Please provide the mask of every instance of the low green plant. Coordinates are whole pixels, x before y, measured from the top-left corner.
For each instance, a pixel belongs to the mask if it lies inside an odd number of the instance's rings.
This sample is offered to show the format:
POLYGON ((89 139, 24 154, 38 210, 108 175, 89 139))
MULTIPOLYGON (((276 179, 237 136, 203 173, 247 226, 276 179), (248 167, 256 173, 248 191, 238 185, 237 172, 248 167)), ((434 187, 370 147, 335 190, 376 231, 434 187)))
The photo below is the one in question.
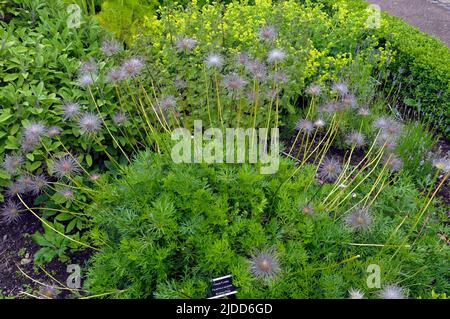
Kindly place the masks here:
POLYGON ((146 152, 140 155, 134 164, 128 168, 123 178, 101 186, 95 201, 89 210, 93 220, 92 238, 100 249, 91 260, 86 287, 92 294, 118 298, 205 298, 211 279, 231 273, 238 288, 238 298, 345 298, 350 288, 358 289, 370 297, 377 297, 379 289, 366 287, 366 268, 372 263, 380 266, 383 286, 393 282, 403 287, 403 292, 411 297, 427 294, 431 286, 438 291, 448 291, 445 260, 448 252, 436 236, 440 226, 434 222, 428 222, 426 228, 412 237, 408 237, 413 221, 407 216, 415 216, 421 202, 410 203, 420 197, 410 182, 390 184, 370 208, 373 224, 365 231, 352 231, 345 221, 345 207, 326 212, 322 203, 331 185, 320 186, 314 182, 314 167, 308 165, 294 177, 285 182, 294 168, 295 163, 282 159, 277 175, 259 175, 258 165, 202 164, 174 164, 170 158, 146 152), (405 201, 393 201, 388 210, 382 205, 394 192, 405 201), (268 262, 267 267, 258 268, 258 257, 268 262), (276 192, 281 183, 284 187, 282 192, 276 192))

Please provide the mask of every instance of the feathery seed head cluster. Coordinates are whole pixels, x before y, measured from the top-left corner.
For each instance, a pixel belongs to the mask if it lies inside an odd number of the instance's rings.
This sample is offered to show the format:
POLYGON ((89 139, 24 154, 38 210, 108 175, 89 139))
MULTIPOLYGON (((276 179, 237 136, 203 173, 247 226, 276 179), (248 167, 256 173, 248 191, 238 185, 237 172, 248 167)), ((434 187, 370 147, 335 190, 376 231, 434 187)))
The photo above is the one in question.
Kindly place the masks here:
POLYGON ((280 271, 280 266, 274 250, 270 249, 271 250, 265 250, 258 252, 250 258, 249 263, 249 270, 251 274, 255 277, 266 281, 274 278, 280 271))

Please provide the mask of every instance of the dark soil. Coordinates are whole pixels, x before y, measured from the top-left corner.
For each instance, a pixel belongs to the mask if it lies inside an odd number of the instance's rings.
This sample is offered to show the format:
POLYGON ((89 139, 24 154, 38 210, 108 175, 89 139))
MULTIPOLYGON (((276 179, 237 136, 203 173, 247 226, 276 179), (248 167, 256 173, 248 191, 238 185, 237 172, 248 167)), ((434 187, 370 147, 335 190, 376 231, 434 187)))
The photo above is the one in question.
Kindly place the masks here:
MULTIPOLYGON (((55 287, 62 287, 47 275, 38 267, 34 264, 33 257, 35 253, 39 250, 39 246, 29 237, 37 231, 43 231, 40 221, 30 214, 24 214, 23 218, 18 223, 11 225, 6 225, 2 224, 0 230, 0 296, 6 297, 25 298, 30 298, 26 293, 42 297, 43 286, 28 278, 20 272, 19 268, 30 277, 39 282, 55 287)), ((68 254, 70 261, 63 263, 55 259, 47 265, 43 266, 48 273, 61 283, 65 285, 68 277, 70 275, 67 271, 67 265, 72 264, 76 264, 80 265, 83 276, 83 268, 91 255, 91 251, 83 251, 70 254, 68 254)), ((71 298, 69 290, 57 289, 52 298, 71 298)))

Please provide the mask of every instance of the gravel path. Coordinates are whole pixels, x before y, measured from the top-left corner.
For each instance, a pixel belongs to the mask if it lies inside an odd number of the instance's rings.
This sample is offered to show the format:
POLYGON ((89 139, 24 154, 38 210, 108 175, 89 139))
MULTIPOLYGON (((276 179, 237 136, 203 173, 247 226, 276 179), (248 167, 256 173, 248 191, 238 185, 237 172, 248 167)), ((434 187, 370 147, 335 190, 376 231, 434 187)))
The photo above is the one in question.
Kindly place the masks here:
POLYGON ((421 31, 429 33, 440 39, 450 47, 450 0, 366 0, 370 3, 379 5, 382 10, 386 11, 392 15, 400 17, 409 23, 419 28, 421 31))

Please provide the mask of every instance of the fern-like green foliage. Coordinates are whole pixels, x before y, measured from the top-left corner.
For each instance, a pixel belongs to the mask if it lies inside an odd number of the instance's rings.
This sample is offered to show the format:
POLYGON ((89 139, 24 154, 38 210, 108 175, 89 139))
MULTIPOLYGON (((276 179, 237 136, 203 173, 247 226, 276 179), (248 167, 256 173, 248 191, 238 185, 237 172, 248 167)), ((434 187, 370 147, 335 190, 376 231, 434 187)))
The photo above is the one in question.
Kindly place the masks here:
POLYGON ((171 159, 146 152, 140 155, 134 164, 127 168, 124 178, 99 186, 100 192, 89 212, 93 220, 91 236, 100 249, 91 260, 86 287, 92 293, 118 298, 205 298, 211 279, 232 273, 240 298, 345 298, 350 287, 360 289, 369 297, 376 297, 379 289, 367 287, 367 267, 371 264, 380 265, 382 285, 390 283, 401 284, 412 297, 428 295, 431 288, 439 292, 449 291, 446 262, 448 255, 445 244, 436 237, 439 230, 436 221, 431 221, 407 243, 415 245, 400 250, 394 255, 397 247, 371 245, 380 244, 400 245, 404 241, 413 221, 405 216, 417 211, 419 195, 407 178, 389 186, 372 208, 374 223, 369 231, 356 233, 345 226, 342 218, 334 218, 334 213, 342 217, 345 207, 336 212, 325 211, 320 203, 329 190, 328 185, 316 185, 314 181, 314 166, 307 166, 280 188, 295 168, 293 162, 282 160, 277 175, 260 175, 257 165, 203 164, 174 164, 171 159), (249 268, 249 259, 259 252, 273 250, 281 270, 270 280, 255 278, 249 268), (304 214, 300 208, 310 201, 315 211, 312 215, 304 214), (383 203, 389 203, 390 211, 383 203))

